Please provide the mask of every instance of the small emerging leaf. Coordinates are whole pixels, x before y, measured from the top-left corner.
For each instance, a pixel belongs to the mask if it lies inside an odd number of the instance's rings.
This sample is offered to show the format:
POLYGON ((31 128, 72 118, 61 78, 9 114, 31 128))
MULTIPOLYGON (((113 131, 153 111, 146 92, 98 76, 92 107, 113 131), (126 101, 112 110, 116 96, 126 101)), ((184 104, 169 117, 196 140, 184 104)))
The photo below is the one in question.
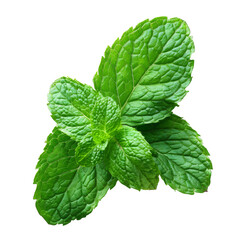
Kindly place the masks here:
POLYGON ((152 157, 150 145, 146 141, 140 132, 131 127, 124 126, 118 130, 115 135, 111 140, 107 148, 107 152, 105 158, 105 162, 107 167, 112 175, 117 178, 120 182, 130 188, 134 188, 138 190, 143 189, 156 189, 159 180, 158 175, 158 171, 157 166, 152 157))
POLYGON ((114 100, 109 97, 105 97, 98 100, 95 105, 92 112, 91 117, 91 122, 93 137, 94 141, 99 144, 109 139, 113 134, 120 126, 121 119, 121 115, 119 107, 115 102, 114 100))
POLYGON ((91 135, 87 135, 83 140, 79 142, 75 152, 76 161, 82 166, 93 166, 97 163, 102 161, 104 156, 104 149, 106 148, 108 141, 104 143, 100 144, 97 145, 94 141, 91 135))

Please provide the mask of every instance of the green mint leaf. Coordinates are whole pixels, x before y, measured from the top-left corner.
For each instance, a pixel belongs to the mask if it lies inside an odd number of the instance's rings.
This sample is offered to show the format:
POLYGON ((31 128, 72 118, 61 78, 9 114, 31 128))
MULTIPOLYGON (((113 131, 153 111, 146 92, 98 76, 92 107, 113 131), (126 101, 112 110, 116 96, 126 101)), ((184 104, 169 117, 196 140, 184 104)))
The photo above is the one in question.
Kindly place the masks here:
POLYGON ((77 162, 79 162, 81 166, 93 166, 97 163, 102 161, 104 156, 104 149, 106 148, 108 141, 107 141, 102 144, 96 144, 91 135, 87 135, 83 140, 79 142, 77 147, 75 151, 75 155, 77 162))
POLYGON ((90 123, 91 112, 97 100, 98 96, 97 92, 93 90, 90 86, 82 84, 76 80, 67 77, 63 77, 58 79, 52 84, 48 97, 49 102, 48 106, 52 114, 52 118, 56 121, 60 129, 74 140, 79 141, 87 134, 91 132, 91 121, 90 123))
POLYGON ((91 213, 98 203, 105 195, 107 191, 115 185, 116 181, 104 167, 102 162, 94 167, 80 167, 75 158, 75 148, 77 147, 77 143, 68 136, 55 128, 52 133, 48 136, 46 145, 37 165, 38 171, 35 177, 34 182, 37 186, 34 197, 36 200, 36 206, 39 213, 48 223, 53 225, 58 224, 68 224, 71 220, 80 219, 91 213))
POLYGON ((210 160, 208 151, 203 145, 198 133, 190 127, 186 121, 175 115, 173 115, 155 124, 141 126, 138 128, 152 147, 154 152, 153 155, 154 156, 159 168, 160 174, 165 183, 174 189, 187 194, 193 194, 197 192, 201 193, 206 191, 210 183, 212 165, 210 160))
POLYGON ((191 81, 191 74, 193 67, 193 62, 190 58, 195 46, 190 35, 190 31, 185 21, 177 18, 168 19, 164 16, 150 21, 146 20, 137 25, 134 29, 132 28, 125 32, 121 38, 116 40, 112 46, 106 49, 104 58, 102 58, 98 71, 94 78, 95 89, 103 94, 103 96, 110 96, 118 103, 121 109, 122 123, 127 125, 134 126, 157 122, 170 115, 172 110, 177 104, 186 94, 186 88, 191 81))
POLYGON ((113 134, 120 126, 121 120, 121 115, 119 107, 113 99, 109 97, 105 97, 98 100, 95 105, 92 112, 91 117, 91 122, 93 138, 95 142, 99 144, 109 139, 113 134))
POLYGON ((107 148, 105 158, 105 163, 111 174, 119 180, 123 184, 130 188, 134 188, 138 190, 143 189, 156 189, 159 180, 158 175, 159 175, 157 166, 152 157, 150 145, 146 141, 140 132, 131 127, 124 126, 115 132, 115 136, 111 139, 107 148))

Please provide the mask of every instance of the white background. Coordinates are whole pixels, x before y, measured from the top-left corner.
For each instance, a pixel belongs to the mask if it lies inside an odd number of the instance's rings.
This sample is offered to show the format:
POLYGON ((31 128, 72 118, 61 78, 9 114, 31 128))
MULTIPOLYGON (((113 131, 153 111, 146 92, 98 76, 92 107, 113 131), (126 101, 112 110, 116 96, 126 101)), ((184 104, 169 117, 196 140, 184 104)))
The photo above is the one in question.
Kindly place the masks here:
POLYGON ((240 126, 239 106, 240 36, 239 30, 240 22, 238 1, 205 0, 197 1, 172 0, 116 1, 70 1, 52 1, 0 0, 0 109, 1 148, 0 171, 0 238, 4 240, 13 239, 59 239, 102 239, 106 240, 141 239, 187 240, 210 239, 224 239, 239 240, 240 196, 239 198, 240 176, 240 126), (35 187, 32 183, 36 172, 35 167, 38 157, 42 151, 45 139, 55 125, 47 108, 47 95, 51 82, 62 76, 68 76, 91 85, 105 48, 130 27, 147 18, 151 19, 159 16, 178 17, 186 20, 191 30, 195 44, 196 50, 193 56, 195 63, 192 83, 188 86, 189 93, 174 112, 185 118, 201 135, 204 143, 210 152, 213 165, 212 183, 207 193, 190 196, 175 192, 161 181, 156 191, 139 191, 128 189, 119 183, 109 192, 92 214, 79 221, 74 221, 68 225, 51 226, 46 223, 36 210, 33 195, 35 187))

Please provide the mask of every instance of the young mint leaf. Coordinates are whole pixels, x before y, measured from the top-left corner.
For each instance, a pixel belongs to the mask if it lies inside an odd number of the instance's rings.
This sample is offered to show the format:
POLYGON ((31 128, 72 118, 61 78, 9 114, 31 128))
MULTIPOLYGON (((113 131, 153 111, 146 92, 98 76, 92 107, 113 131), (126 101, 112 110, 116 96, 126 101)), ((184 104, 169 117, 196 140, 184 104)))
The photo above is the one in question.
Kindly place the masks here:
POLYGON ((110 140, 109 144, 106 150, 105 163, 111 174, 119 180, 123 184, 130 188, 134 188, 138 190, 143 189, 156 189, 159 180, 158 175, 159 175, 157 166, 152 157, 150 145, 146 141, 140 132, 131 127, 124 126, 116 132, 114 137, 110 140))
POLYGON ((52 118, 56 121, 60 129, 74 140, 79 141, 87 134, 91 132, 91 124, 90 120, 91 112, 94 106, 97 101, 98 96, 97 92, 93 90, 90 86, 82 84, 76 80, 67 77, 63 77, 58 79, 52 84, 48 97, 49 102, 48 106, 52 114, 52 118))
POLYGON ((97 164, 95 163, 101 162, 102 159, 103 161, 104 153, 104 149, 106 148, 108 141, 103 143, 104 144, 96 144, 91 135, 87 135, 87 136, 83 138, 83 140, 79 142, 75 152, 76 161, 80 163, 81 166, 93 166, 97 164))
POLYGON ((118 129, 120 126, 121 119, 121 115, 119 107, 113 99, 109 97, 105 97, 98 100, 95 105, 92 112, 91 117, 91 122, 93 138, 95 142, 99 144, 106 141, 107 140, 113 135, 114 131, 118 129))
POLYGON ((198 133, 190 127, 186 121, 175 115, 173 115, 155 124, 141 126, 138 128, 154 150, 154 156, 160 172, 160 174, 165 183, 174 189, 187 194, 193 194, 197 192, 201 193, 206 191, 210 183, 212 165, 210 160, 208 151, 203 145, 198 133))
POLYGON ((35 177, 34 182, 37 186, 34 197, 36 200, 36 206, 39 213, 48 223, 53 225, 58 224, 68 224, 71 220, 80 219, 91 213, 98 203, 105 195, 108 190, 114 187, 116 181, 103 166, 103 163, 98 164, 94 167, 80 167, 75 158, 75 148, 78 146, 76 142, 56 128, 54 128, 53 132, 48 136, 46 145, 37 165, 38 171, 35 177))
POLYGON ((101 61, 98 71, 94 78, 95 89, 100 92, 105 96, 110 96, 118 103, 121 109, 122 123, 127 125, 134 126, 157 122, 170 115, 173 109, 181 99, 185 96, 186 92, 185 88, 188 86, 192 79, 191 74, 193 67, 193 62, 190 58, 195 46, 190 35, 190 31, 185 21, 177 18, 168 19, 164 16, 150 21, 146 20, 137 25, 134 29, 132 28, 125 32, 121 38, 116 40, 112 46, 107 48, 105 52, 105 56, 101 61))

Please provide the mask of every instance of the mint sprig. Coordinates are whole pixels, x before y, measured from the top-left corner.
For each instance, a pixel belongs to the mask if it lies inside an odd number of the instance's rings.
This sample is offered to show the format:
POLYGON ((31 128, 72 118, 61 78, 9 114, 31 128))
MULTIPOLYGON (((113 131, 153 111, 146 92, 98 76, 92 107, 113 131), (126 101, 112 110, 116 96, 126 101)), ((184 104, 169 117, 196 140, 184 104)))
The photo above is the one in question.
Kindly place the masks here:
POLYGON ((192 129, 186 121, 172 113, 173 109, 186 94, 186 89, 192 78, 193 61, 190 56, 194 50, 194 46, 187 23, 178 18, 168 19, 164 17, 146 20, 125 32, 121 38, 116 40, 112 47, 108 47, 93 81, 96 90, 89 86, 67 77, 58 78, 52 85, 48 97, 49 102, 48 107, 57 125, 47 139, 46 145, 37 165, 38 171, 33 182, 38 185, 34 196, 39 214, 50 224, 68 224, 71 220, 83 218, 91 212, 109 189, 114 187, 117 180, 129 188, 150 190, 158 188, 159 174, 166 184, 174 189, 187 194, 206 191, 210 183, 212 165, 209 159, 209 154, 196 131, 192 129))

